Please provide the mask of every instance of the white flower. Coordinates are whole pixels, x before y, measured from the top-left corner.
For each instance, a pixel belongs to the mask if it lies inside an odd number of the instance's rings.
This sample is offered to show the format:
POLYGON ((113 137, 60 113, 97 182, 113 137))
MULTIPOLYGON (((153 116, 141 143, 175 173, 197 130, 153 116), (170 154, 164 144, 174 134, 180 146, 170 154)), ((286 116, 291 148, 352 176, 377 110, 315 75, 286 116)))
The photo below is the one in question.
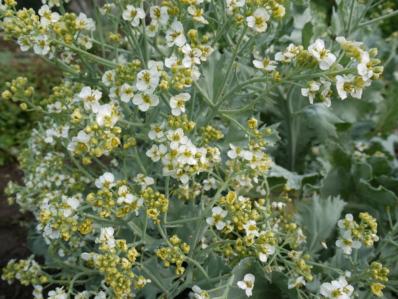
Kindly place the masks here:
POLYGON ((373 70, 370 68, 369 67, 370 61, 371 63, 369 53, 365 51, 362 51, 361 54, 361 60, 359 64, 357 66, 357 70, 359 75, 362 76, 363 80, 366 81, 372 78, 374 74, 373 70))
POLYGON ((184 165, 186 164, 191 165, 195 165, 197 164, 197 160, 195 158, 196 151, 196 147, 190 142, 185 143, 187 144, 183 144, 179 146, 177 150, 178 154, 177 161, 182 164, 184 165))
POLYGON ((47 28, 50 24, 55 23, 60 20, 60 15, 56 12, 52 12, 49 7, 48 5, 44 5, 39 9, 38 13, 41 17, 40 19, 41 25, 45 28, 47 28))
POLYGON ((77 293, 74 297, 74 299, 89 299, 90 297, 90 293, 88 291, 85 291, 77 293))
POLYGON ((362 77, 356 77, 353 75, 346 75, 342 76, 338 75, 337 77, 336 75, 336 88, 339 95, 342 100, 346 99, 350 94, 353 98, 361 99, 363 92, 363 88, 370 85, 370 81, 363 81, 362 77))
POLYGON ((87 134, 84 130, 79 131, 79 132, 77 136, 73 137, 72 138, 71 142, 68 144, 67 148, 68 150, 73 152, 76 148, 77 144, 83 144, 87 145, 89 142, 91 138, 91 134, 87 134))
POLYGON ((168 30, 167 29, 166 36, 167 46, 170 47, 174 46, 180 47, 184 46, 186 42, 186 38, 184 34, 184 29, 182 23, 178 21, 175 19, 168 30))
POLYGON ((106 299, 107 297, 105 292, 101 291, 100 292, 96 294, 96 296, 92 299, 106 299))
POLYGON ((17 40, 17 42, 20 47, 21 51, 25 52, 29 50, 32 46, 32 43, 30 39, 25 36, 20 36, 17 40))
POLYGON ((306 285, 306 282, 303 276, 300 276, 294 279, 289 279, 288 284, 288 289, 299 288, 306 285))
POLYGON ((308 85, 308 88, 303 88, 301 89, 301 93, 304 97, 308 97, 311 104, 313 104, 315 98, 317 93, 319 92, 321 85, 319 82, 314 81, 310 81, 308 85))
POLYGON ((136 182, 144 189, 151 185, 152 185, 156 182, 155 181, 152 177, 146 176, 142 174, 138 174, 134 179, 135 183, 136 182))
POLYGON ((117 114, 116 112, 115 114, 115 106, 111 104, 106 104, 102 105, 97 105, 93 107, 93 112, 96 113, 96 120, 97 124, 101 127, 113 127, 117 122, 119 118, 117 114))
POLYGON ((217 206, 212 208, 212 217, 210 217, 206 218, 206 222, 210 225, 215 225, 217 229, 217 230, 221 230, 225 227, 226 223, 222 220, 227 216, 228 212, 217 206))
POLYGON ((259 255, 259 259, 261 262, 266 263, 270 255, 274 254, 276 249, 275 246, 268 244, 263 244, 260 249, 259 255))
POLYGON ((211 177, 212 178, 206 179, 204 180, 202 186, 203 184, 203 189, 206 191, 212 190, 213 189, 217 189, 217 182, 215 178, 211 177))
POLYGON ((340 219, 338 222, 338 226, 339 228, 347 231, 352 229, 354 226, 354 218, 352 214, 350 213, 349 213, 345 215, 344 219, 340 219))
POLYGON ((332 93, 331 88, 332 84, 330 81, 326 80, 323 78, 321 78, 320 81, 322 85, 321 91, 320 93, 320 97, 324 104, 328 107, 332 106, 331 105, 331 99, 332 93))
POLYGON ((110 188, 114 186, 114 183, 115 179, 113 174, 109 172, 105 172, 104 174, 97 179, 96 178, 95 185, 98 189, 104 188, 102 187, 110 188))
POLYGON ((253 274, 249 273, 247 275, 246 273, 242 281, 238 281, 237 284, 237 286, 241 289, 245 291, 247 297, 251 297, 254 286, 255 281, 255 277, 253 274))
POLYGON ((265 32, 267 28, 267 22, 270 18, 270 16, 267 10, 263 8, 257 8, 252 15, 246 18, 246 19, 248 26, 257 32, 265 32))
POLYGON ((208 24, 208 21, 203 17, 204 12, 203 8, 198 7, 194 5, 190 5, 187 10, 190 15, 192 15, 194 21, 196 21, 203 24, 208 24))
POLYGON ((159 100, 158 96, 148 93, 138 93, 140 94, 136 94, 133 99, 133 104, 135 104, 141 111, 145 112, 149 110, 149 108, 157 106, 159 104, 159 100))
POLYGON ((149 139, 157 141, 161 141, 165 135, 164 126, 163 122, 162 124, 151 124, 150 127, 151 128, 148 134, 149 139))
POLYGON ((309 53, 319 62, 319 66, 321 70, 328 70, 334 64, 336 60, 336 56, 329 51, 329 50, 325 48, 325 44, 323 40, 319 39, 317 39, 314 44, 310 45, 308 48, 309 53))
POLYGON ((114 231, 113 227, 104 227, 106 228, 101 228, 100 235, 98 239, 95 241, 98 243, 100 243, 107 246, 107 247, 112 249, 113 248, 116 246, 116 242, 114 238, 114 231))
POLYGON ((78 41, 77 39, 78 44, 82 46, 87 49, 91 49, 93 45, 91 38, 89 36, 81 34, 80 36, 79 34, 78 41))
POLYGON ((94 31, 95 29, 95 23, 93 19, 87 17, 84 13, 80 13, 77 19, 76 20, 76 27, 79 29, 83 30, 94 31))
POLYGON ((160 24, 161 25, 166 25, 169 19, 168 8, 169 7, 163 6, 162 7, 156 6, 151 6, 149 12, 150 10, 150 16, 152 20, 153 21, 160 24))
POLYGON ((340 237, 336 242, 336 246, 342 249, 345 255, 351 255, 352 251, 352 249, 359 249, 361 246, 361 242, 357 240, 353 240, 352 236, 350 231, 344 231, 340 237))
POLYGON ((167 58, 165 58, 165 66, 168 68, 170 68, 178 66, 178 60, 177 56, 173 54, 173 55, 167 58))
POLYGON ((126 103, 130 102, 134 95, 134 88, 133 86, 126 83, 124 83, 120 88, 120 99, 121 101, 126 103))
POLYGON ((154 162, 156 162, 160 160, 164 155, 167 151, 167 147, 162 144, 160 145, 152 145, 152 147, 148 150, 146 151, 146 155, 154 162))
POLYGON ((226 0, 227 8, 229 12, 232 12, 235 8, 239 8, 244 7, 245 3, 245 0, 226 0))
POLYGON ((259 235, 259 233, 256 225, 256 221, 252 220, 249 220, 245 225, 244 223, 243 227, 245 230, 247 236, 253 236, 258 237, 259 235))
POLYGON ((193 65, 196 64, 200 64, 201 62, 202 51, 200 49, 196 48, 194 48, 192 49, 190 45, 186 44, 181 49, 185 56, 184 57, 182 61, 182 65, 183 63, 184 67, 189 68, 193 65))
POLYGON ((145 13, 141 8, 137 8, 132 5, 127 5, 126 9, 124 10, 122 14, 122 18, 127 21, 130 21, 132 26, 135 27, 139 26, 140 20, 145 18, 145 13))
POLYGON ((98 90, 92 89, 91 88, 91 87, 86 86, 84 87, 83 87, 79 94, 77 96, 78 100, 79 100, 83 101, 84 107, 87 110, 91 109, 99 104, 99 100, 100 100, 102 96, 102 92, 98 90))
POLYGON ((232 159, 243 158, 243 159, 248 161, 252 160, 253 156, 252 152, 248 151, 249 150, 244 150, 239 147, 235 147, 234 145, 230 144, 230 148, 231 148, 227 153, 228 157, 232 159))
POLYGON ((209 297, 208 293, 200 288, 199 286, 195 285, 192 288, 193 294, 192 292, 189 294, 190 298, 197 299, 208 299, 209 297))
POLYGON ((137 75, 137 79, 136 86, 137 90, 141 91, 145 91, 152 92, 155 90, 159 83, 160 79, 160 75, 158 71, 154 68, 146 70, 144 70, 140 71, 137 75))
POLYGON ((257 59, 253 61, 253 65, 258 69, 265 70, 263 71, 271 72, 275 70, 277 66, 277 62, 269 59, 268 58, 264 58, 266 59, 260 60, 257 59))
POLYGON ((184 134, 184 131, 180 128, 179 128, 175 130, 169 130, 166 135, 167 138, 170 142, 170 148, 174 150, 178 149, 178 147, 182 144, 187 144, 189 140, 184 134))
POLYGON ((146 31, 145 31, 148 37, 155 37, 157 32, 159 31, 159 27, 158 23, 157 23, 153 21, 148 25, 146 27, 146 31))
POLYGON ((288 63, 292 61, 301 51, 302 50, 301 46, 297 46, 293 44, 290 44, 286 49, 284 52, 277 52, 275 55, 275 59, 276 61, 280 61, 284 63, 288 63))
POLYGON ((38 35, 38 36, 34 38, 34 42, 33 49, 35 54, 44 56, 49 53, 50 49, 48 38, 46 35, 38 35))
POLYGON ((67 299, 68 297, 67 293, 65 292, 63 288, 57 288, 54 290, 49 291, 48 295, 48 299, 67 299))
POLYGON ((346 281, 345 277, 341 276, 338 280, 335 280, 329 283, 323 283, 320 288, 320 293, 324 298, 333 299, 350 299, 352 294, 353 294, 354 288, 350 285, 346 281))
POLYGON ((32 294, 34 298, 35 299, 43 299, 43 287, 40 285, 34 285, 34 289, 32 293, 32 294))
POLYGON ((182 93, 175 96, 171 97, 170 102, 170 106, 172 110, 172 114, 175 116, 179 116, 183 113, 185 113, 185 102, 189 101, 191 97, 189 93, 182 93))

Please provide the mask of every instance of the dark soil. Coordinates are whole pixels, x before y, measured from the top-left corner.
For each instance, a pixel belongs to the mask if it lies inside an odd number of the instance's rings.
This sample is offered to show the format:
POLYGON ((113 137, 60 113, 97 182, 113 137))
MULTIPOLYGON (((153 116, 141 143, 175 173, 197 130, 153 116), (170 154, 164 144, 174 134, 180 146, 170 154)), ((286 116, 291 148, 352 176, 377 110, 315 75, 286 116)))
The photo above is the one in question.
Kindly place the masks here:
MULTIPOLYGON (((20 213, 15 205, 10 206, 4 193, 4 189, 9 181, 19 181, 23 174, 17 169, 17 164, 13 163, 0 167, 0 267, 1 269, 7 264, 10 259, 19 259, 28 257, 30 254, 26 244, 26 228, 27 224, 30 219, 30 215, 25 215, 20 213)), ((0 299, 27 299, 32 298, 32 291, 30 287, 24 287, 17 283, 10 285, 6 282, 0 279, 0 299)))

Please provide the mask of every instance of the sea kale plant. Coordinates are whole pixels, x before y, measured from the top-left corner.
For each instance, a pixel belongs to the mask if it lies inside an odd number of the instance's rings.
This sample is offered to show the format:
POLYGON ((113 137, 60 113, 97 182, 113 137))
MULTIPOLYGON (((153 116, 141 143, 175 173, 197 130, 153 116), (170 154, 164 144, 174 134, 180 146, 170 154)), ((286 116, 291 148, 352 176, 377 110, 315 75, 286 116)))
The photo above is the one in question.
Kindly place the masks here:
POLYGON ((311 1, 307 0, 137 0, 93 1, 92 11, 75 13, 68 10, 68 1, 44 0, 40 10, 16 9, 16 0, 1 0, 0 4, 1 30, 4 38, 16 41, 22 51, 32 51, 63 71, 63 79, 38 106, 30 99, 34 91, 27 80, 19 78, 9 83, 2 93, 3 100, 17 99, 28 109, 41 111, 43 118, 34 129, 20 158, 20 164, 25 173, 23 184, 10 184, 7 190, 10 200, 35 216, 36 223, 29 236, 33 256, 25 260, 11 260, 3 270, 2 279, 33 286, 33 298, 149 298, 307 298, 395 298, 398 294, 398 197, 398 174, 393 135, 398 104, 394 70, 397 35, 386 37, 379 24, 398 13, 394 10, 384 11, 379 7, 382 1, 368 0, 311 1))

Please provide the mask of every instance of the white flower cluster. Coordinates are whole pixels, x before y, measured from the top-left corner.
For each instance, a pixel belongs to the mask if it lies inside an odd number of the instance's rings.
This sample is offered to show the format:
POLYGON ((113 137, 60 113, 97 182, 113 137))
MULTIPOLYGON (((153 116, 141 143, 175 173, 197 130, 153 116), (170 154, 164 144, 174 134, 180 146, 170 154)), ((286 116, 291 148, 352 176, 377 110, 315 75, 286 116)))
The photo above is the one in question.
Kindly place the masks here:
POLYGON ((181 128, 165 130, 165 124, 153 125, 151 130, 148 134, 149 138, 159 144, 154 144, 151 148, 146 151, 146 155, 154 162, 161 160, 163 167, 163 175, 179 179, 183 184, 187 184, 192 176, 208 170, 214 165, 221 161, 220 152, 218 148, 214 147, 196 147, 193 143, 181 128))
POLYGON ((337 280, 330 281, 332 282, 323 283, 320 288, 320 293, 323 298, 332 299, 351 299, 354 291, 354 288, 349 284, 344 276, 340 276, 337 280))

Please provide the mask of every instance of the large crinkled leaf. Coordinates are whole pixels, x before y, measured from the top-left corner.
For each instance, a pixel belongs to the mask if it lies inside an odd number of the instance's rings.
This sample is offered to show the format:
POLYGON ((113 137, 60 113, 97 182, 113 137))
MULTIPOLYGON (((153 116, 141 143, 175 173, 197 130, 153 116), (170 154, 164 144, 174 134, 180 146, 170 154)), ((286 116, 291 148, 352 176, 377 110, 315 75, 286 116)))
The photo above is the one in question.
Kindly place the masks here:
POLYGON ((305 178, 314 176, 315 174, 300 175, 295 172, 290 171, 274 163, 272 163, 271 169, 268 175, 269 178, 275 177, 279 178, 280 177, 284 178, 286 180, 286 184, 289 189, 299 190, 302 187, 303 181, 305 178))
POLYGON ((343 123, 343 121, 338 117, 329 109, 322 104, 316 104, 307 106, 297 113, 299 115, 304 118, 304 122, 310 132, 315 133, 316 137, 318 137, 318 140, 323 140, 331 136, 333 137, 337 137, 335 125, 343 123))
POLYGON ((255 277, 253 292, 251 299, 264 299, 287 298, 286 294, 282 294, 276 285, 272 285, 270 281, 266 279, 264 270, 261 264, 255 258, 245 258, 236 265, 231 272, 231 277, 226 281, 215 291, 209 293, 212 299, 247 299, 247 297, 244 290, 238 288, 237 282, 243 280, 244 276, 249 273, 253 274, 255 277))
POLYGON ((357 187, 358 194, 357 195, 361 201, 365 202, 374 207, 379 209, 383 209, 387 206, 396 206, 398 203, 398 199, 396 195, 391 191, 382 186, 374 187, 370 185, 370 183, 362 179, 361 179, 357 187))
POLYGON ((307 237, 307 242, 308 250, 312 253, 318 252, 322 247, 321 242, 326 241, 335 229, 337 221, 339 220, 344 207, 347 204, 338 197, 331 197, 324 199, 318 196, 314 196, 312 200, 302 202, 298 206, 297 220, 302 227, 307 237))

